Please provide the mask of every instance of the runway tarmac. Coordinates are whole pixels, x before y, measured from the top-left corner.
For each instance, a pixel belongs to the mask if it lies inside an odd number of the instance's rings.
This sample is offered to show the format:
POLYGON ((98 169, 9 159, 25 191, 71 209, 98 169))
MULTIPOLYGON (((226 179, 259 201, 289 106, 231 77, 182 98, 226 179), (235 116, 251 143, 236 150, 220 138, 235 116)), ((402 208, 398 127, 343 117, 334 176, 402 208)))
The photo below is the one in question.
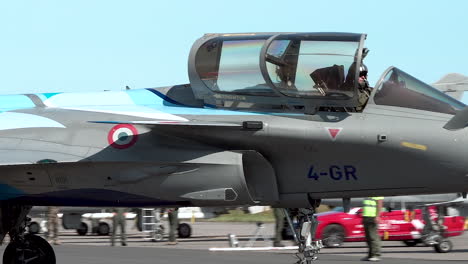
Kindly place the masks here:
MULTIPOLYGON (((96 264, 123 263, 146 264, 150 263, 167 264, 165 263, 190 264, 195 263, 232 264, 247 263, 258 264, 269 264, 276 263, 280 264, 291 263, 295 263, 294 255, 290 253, 258 252, 241 252, 233 253, 219 252, 215 253, 201 250, 179 249, 128 247, 116 247, 114 248, 106 247, 80 246, 64 245, 66 246, 55 247, 57 256, 57 263, 77 264, 92 263, 96 264)), ((360 262, 360 257, 340 254, 327 253, 321 254, 317 263, 335 264, 342 263, 355 263, 360 262)), ((423 260, 403 258, 385 258, 380 262, 391 264, 412 263, 416 264, 423 263, 441 263, 441 260, 423 260)), ((446 263, 468 263, 467 259, 458 261, 443 261, 446 263)))
MULTIPOLYGON (((134 264, 171 263, 182 264, 186 263, 229 264, 249 263, 268 264, 276 263, 280 264, 295 263, 294 251, 256 252, 209 252, 208 249, 212 247, 228 247, 227 233, 235 234, 240 240, 241 246, 246 244, 256 229, 256 224, 236 223, 229 224, 223 223, 198 222, 193 225, 193 237, 188 239, 179 239, 179 243, 174 246, 167 245, 166 241, 152 242, 143 238, 141 233, 131 229, 129 230, 128 243, 127 247, 120 246, 110 247, 109 237, 89 235, 84 237, 77 236, 73 231, 63 231, 61 235, 62 245, 53 246, 57 257, 57 263, 76 264, 90 263, 101 264, 107 263, 118 264, 136 263, 134 264)), ((462 236, 453 238, 454 248, 452 252, 443 254, 434 252, 433 248, 424 246, 406 247, 400 242, 383 241, 383 260, 379 263, 442 263, 468 263, 468 233, 462 236)), ((316 263, 336 264, 341 263, 357 263, 366 255, 367 249, 364 243, 345 243, 343 247, 337 248, 323 248, 316 263)), ((261 229, 262 233, 270 237, 273 233, 273 224, 266 224, 265 228, 261 229)), ((271 241, 257 241, 253 246, 271 246, 271 241)), ((0 247, 2 255, 5 246, 0 247)))

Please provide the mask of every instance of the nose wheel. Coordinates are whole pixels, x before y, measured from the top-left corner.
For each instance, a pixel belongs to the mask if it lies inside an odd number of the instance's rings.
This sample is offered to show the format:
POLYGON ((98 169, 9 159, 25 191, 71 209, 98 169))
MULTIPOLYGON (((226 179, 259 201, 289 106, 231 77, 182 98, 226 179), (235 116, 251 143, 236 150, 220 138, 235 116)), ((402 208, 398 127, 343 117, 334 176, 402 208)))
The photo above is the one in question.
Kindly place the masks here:
POLYGON ((5 202, 0 202, 0 244, 8 232, 10 236, 11 241, 5 249, 3 256, 3 264, 55 264, 56 262, 55 254, 49 243, 44 239, 38 236, 29 233, 25 234, 26 227, 29 225, 31 219, 27 217, 27 215, 31 208, 31 206, 13 204, 5 202))
POLYGON ((317 218, 314 214, 315 214, 315 206, 311 208, 301 208, 293 210, 289 209, 283 209, 290 228, 293 232, 294 239, 298 246, 298 251, 296 254, 298 260, 295 264, 310 264, 318 258, 318 254, 323 245, 321 240, 315 240, 315 234, 317 227, 318 223, 317 218), (298 229, 293 224, 292 218, 296 217, 298 221, 298 229))
POLYGON ((52 248, 48 242, 44 239, 35 235, 27 234, 20 238, 16 239, 9 243, 4 252, 3 259, 3 264, 55 264, 56 262, 55 254, 52 248))

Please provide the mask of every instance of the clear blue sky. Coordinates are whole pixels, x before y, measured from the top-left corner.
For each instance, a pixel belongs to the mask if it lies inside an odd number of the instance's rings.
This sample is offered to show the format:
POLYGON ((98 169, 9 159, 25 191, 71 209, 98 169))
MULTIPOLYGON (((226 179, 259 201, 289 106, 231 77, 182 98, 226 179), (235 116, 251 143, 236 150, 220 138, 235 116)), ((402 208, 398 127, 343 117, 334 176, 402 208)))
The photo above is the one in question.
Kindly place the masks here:
POLYGON ((133 88, 145 88, 187 83, 187 58, 192 43, 205 33, 238 32, 310 32, 327 31, 368 33, 367 46, 371 51, 366 61, 370 71, 370 80, 373 85, 380 74, 390 65, 396 66, 428 83, 433 83, 447 73, 456 72, 468 75, 468 1, 429 1, 394 0, 390 1, 323 1, 307 0, 303 1, 247 0, 224 1, 218 0, 170 1, 68 0, 47 0, 13 1, 1 0, 0 5, 0 93, 15 93, 75 91, 121 90, 127 85, 133 88))

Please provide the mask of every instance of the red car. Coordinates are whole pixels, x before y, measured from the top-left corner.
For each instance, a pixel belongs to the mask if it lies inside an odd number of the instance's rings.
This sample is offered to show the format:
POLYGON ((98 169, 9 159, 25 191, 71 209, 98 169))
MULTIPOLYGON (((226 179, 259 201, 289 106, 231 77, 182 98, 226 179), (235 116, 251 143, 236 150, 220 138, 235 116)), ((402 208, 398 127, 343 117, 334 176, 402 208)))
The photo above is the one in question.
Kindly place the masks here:
MULTIPOLYGON (((319 223, 316 234, 316 239, 322 239, 324 245, 328 247, 335 247, 339 246, 344 242, 366 241, 364 230, 362 223, 362 208, 352 208, 347 214, 342 211, 336 210, 318 214, 318 219, 319 223)), ((379 230, 382 240, 398 241, 402 241, 408 246, 413 246, 419 243, 423 242, 423 237, 427 231, 423 232, 425 224, 423 218, 421 208, 413 211, 405 210, 395 210, 388 212, 382 212, 380 216, 381 220, 379 226, 379 230)), ((444 218, 441 236, 445 238, 463 234, 465 221, 464 217, 458 216, 445 216, 444 218)), ((449 244, 438 246, 434 245, 437 252, 447 252, 451 250, 451 242, 445 239, 449 244)))

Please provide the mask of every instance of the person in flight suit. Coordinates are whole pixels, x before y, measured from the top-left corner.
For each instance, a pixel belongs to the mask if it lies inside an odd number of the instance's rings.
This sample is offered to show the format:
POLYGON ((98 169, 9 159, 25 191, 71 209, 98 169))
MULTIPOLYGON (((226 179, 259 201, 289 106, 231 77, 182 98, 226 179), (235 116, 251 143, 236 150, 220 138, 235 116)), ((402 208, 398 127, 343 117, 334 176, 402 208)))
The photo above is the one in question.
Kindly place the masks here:
POLYGON ((284 244, 282 244, 282 231, 284 227, 284 217, 285 217, 282 209, 280 208, 273 208, 273 211, 275 219, 275 236, 273 244, 274 247, 284 247, 284 244))
POLYGON ((126 219, 124 214, 125 210, 125 208, 114 208, 113 211, 114 214, 113 219, 112 233, 111 240, 111 246, 115 246, 115 239, 117 231, 118 226, 120 226, 121 230, 121 245, 123 246, 127 246, 126 239, 126 219))
POLYGON ((57 245, 61 244, 58 237, 58 223, 59 219, 58 218, 59 208, 57 207, 50 206, 48 207, 47 218, 48 218, 47 223, 47 231, 45 235, 48 242, 52 244, 57 245))
POLYGON ((379 215, 382 210, 384 197, 366 197, 363 202, 362 219, 365 231, 366 239, 369 250, 368 252, 368 256, 362 260, 369 261, 380 261, 381 254, 380 249, 380 237, 378 233, 378 226, 380 219, 379 215))
POLYGON ((368 69, 366 65, 362 64, 360 68, 358 83, 358 95, 359 95, 358 99, 359 105, 356 110, 358 111, 362 111, 366 105, 369 99, 370 95, 372 91, 372 86, 371 88, 367 79, 368 71, 368 69))
POLYGON ((169 227, 169 240, 168 245, 176 245, 177 243, 177 241, 175 235, 177 231, 178 227, 178 208, 172 208, 167 210, 168 215, 169 227))

